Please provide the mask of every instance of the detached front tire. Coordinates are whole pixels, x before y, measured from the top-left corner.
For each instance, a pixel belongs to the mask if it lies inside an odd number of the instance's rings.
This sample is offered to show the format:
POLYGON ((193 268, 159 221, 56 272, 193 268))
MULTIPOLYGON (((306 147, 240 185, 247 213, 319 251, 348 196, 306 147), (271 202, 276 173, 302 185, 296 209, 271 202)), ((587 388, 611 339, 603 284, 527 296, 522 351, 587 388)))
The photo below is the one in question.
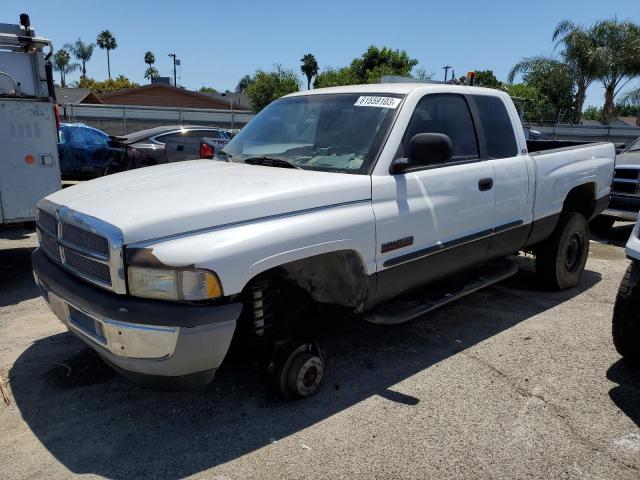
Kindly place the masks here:
POLYGON ((640 322, 638 318, 640 310, 640 263, 632 261, 625 274, 621 282, 616 299, 613 315, 612 326, 612 333, 614 345, 619 354, 629 361, 636 363, 640 363, 640 322))
POLYGON ((562 215, 551 237, 537 247, 536 252, 536 273, 543 285, 549 288, 559 290, 570 288, 577 284, 584 270, 588 256, 590 235, 586 219, 582 214, 575 212, 570 212, 562 215))

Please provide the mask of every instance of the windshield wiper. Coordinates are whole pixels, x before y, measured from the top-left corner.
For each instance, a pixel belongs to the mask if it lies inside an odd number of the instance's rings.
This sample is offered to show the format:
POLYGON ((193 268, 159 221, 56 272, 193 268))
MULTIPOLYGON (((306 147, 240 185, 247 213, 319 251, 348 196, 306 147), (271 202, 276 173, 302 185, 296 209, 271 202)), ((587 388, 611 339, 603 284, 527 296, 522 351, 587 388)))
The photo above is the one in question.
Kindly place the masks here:
POLYGON ((243 162, 248 164, 255 165, 260 165, 276 167, 287 168, 302 169, 290 161, 278 158, 272 157, 262 156, 264 157, 254 157, 243 160, 243 162))

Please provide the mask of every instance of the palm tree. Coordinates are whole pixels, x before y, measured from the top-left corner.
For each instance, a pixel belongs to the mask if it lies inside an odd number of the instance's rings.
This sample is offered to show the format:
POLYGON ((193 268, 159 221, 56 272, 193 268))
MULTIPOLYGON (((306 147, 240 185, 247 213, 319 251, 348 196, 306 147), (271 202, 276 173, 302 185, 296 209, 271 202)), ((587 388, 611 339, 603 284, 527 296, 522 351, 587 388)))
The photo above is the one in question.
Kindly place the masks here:
POLYGON ((144 78, 149 79, 153 84, 153 79, 159 76, 159 72, 158 71, 155 67, 151 66, 149 67, 148 67, 144 74, 144 78))
POLYGON ((66 87, 66 75, 80 69, 80 65, 77 63, 70 63, 71 58, 70 53, 64 48, 57 51, 54 55, 53 65, 53 69, 60 72, 61 87, 66 87))
POLYGON ((237 85, 235 89, 236 93, 243 93, 245 92, 252 81, 252 79, 250 75, 244 75, 240 80, 237 85))
POLYGON ((587 89, 597 77, 599 68, 593 40, 590 30, 576 24, 566 19, 559 22, 554 31, 552 39, 556 42, 556 48, 562 45, 561 55, 564 61, 570 68, 576 83, 577 88, 575 98, 575 116, 574 120, 579 123, 581 119, 587 89))
POLYGON ((117 48, 117 43, 115 38, 110 31, 104 29, 97 37, 96 42, 99 48, 107 50, 108 72, 108 76, 111 80, 110 67, 110 62, 109 51, 117 48))
POLYGON ((150 51, 147 51, 144 56, 144 62, 150 66, 148 67, 152 67, 152 66, 155 62, 155 58, 154 54, 150 51))
POLYGON ((593 25, 590 29, 590 33, 594 46, 594 58, 598 65, 598 71, 597 76, 605 90, 605 101, 602 112, 602 123, 608 124, 614 115, 615 98, 629 81, 640 74, 640 26, 630 21, 620 21, 615 18, 608 20, 602 20, 593 25))
POLYGON ((92 56, 96 44, 90 43, 84 43, 79 37, 78 40, 72 44, 66 44, 62 47, 71 53, 75 58, 81 62, 82 70, 81 78, 86 78, 86 64, 92 56))
POLYGON ((311 87, 311 82, 314 76, 318 75, 318 64, 314 55, 310 53, 304 55, 301 61, 302 62, 301 69, 302 73, 307 77, 308 85, 308 91, 311 87))

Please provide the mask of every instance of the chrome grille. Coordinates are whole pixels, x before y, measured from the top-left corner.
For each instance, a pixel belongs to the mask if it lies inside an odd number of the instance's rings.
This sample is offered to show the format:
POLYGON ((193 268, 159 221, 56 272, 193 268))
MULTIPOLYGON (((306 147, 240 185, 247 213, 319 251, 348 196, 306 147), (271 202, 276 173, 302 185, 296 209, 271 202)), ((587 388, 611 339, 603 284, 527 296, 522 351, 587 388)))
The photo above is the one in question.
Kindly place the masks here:
POLYGON ((632 196, 636 197, 640 196, 640 180, 639 178, 640 170, 636 168, 615 168, 614 177, 611 190, 611 193, 615 195, 632 196))
POLYGON ((72 244, 88 251, 97 253, 104 256, 108 259, 109 253, 109 247, 108 240, 104 237, 69 224, 61 224, 61 239, 72 244))
POLYGON ((42 210, 38 210, 37 222, 41 229, 45 231, 51 235, 55 237, 57 236, 57 222, 54 216, 42 210))
POLYGON ((64 260, 64 264, 82 274, 90 277, 110 287, 111 283, 110 269, 108 265, 87 257, 72 250, 66 247, 62 247, 63 256, 64 260))
POLYGON ((56 239, 52 236, 45 232, 42 228, 38 228, 38 236, 40 245, 48 256, 54 261, 59 264, 61 263, 60 252, 56 239))
POLYGON ((121 232, 112 225, 95 218, 73 211, 66 207, 60 207, 44 200, 48 212, 39 208, 37 214, 37 224, 40 246, 50 259, 72 273, 95 285, 122 294, 126 294, 126 285, 123 274, 123 241, 121 232), (55 211, 55 215, 49 212, 55 211))

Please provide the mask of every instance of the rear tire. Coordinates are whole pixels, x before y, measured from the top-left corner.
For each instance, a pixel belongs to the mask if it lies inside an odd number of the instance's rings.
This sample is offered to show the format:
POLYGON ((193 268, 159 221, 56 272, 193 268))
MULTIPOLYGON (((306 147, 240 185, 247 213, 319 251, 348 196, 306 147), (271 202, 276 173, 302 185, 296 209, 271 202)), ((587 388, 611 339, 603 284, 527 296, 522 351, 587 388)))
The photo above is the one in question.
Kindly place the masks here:
POLYGON ((600 215, 595 218, 589 222, 589 226, 590 230, 599 234, 605 234, 609 232, 615 222, 615 218, 600 215))
POLYGON ((612 335, 614 345, 619 354, 629 361, 635 363, 640 363, 640 322, 638 316, 640 309, 640 263, 632 261, 627 270, 621 282, 616 299, 613 315, 612 326, 612 335))
POLYGON ((586 219, 582 214, 575 212, 569 212, 562 215, 551 237, 545 241, 536 248, 536 273, 543 285, 549 288, 559 290, 570 288, 577 284, 584 269, 588 257, 590 236, 586 219))

